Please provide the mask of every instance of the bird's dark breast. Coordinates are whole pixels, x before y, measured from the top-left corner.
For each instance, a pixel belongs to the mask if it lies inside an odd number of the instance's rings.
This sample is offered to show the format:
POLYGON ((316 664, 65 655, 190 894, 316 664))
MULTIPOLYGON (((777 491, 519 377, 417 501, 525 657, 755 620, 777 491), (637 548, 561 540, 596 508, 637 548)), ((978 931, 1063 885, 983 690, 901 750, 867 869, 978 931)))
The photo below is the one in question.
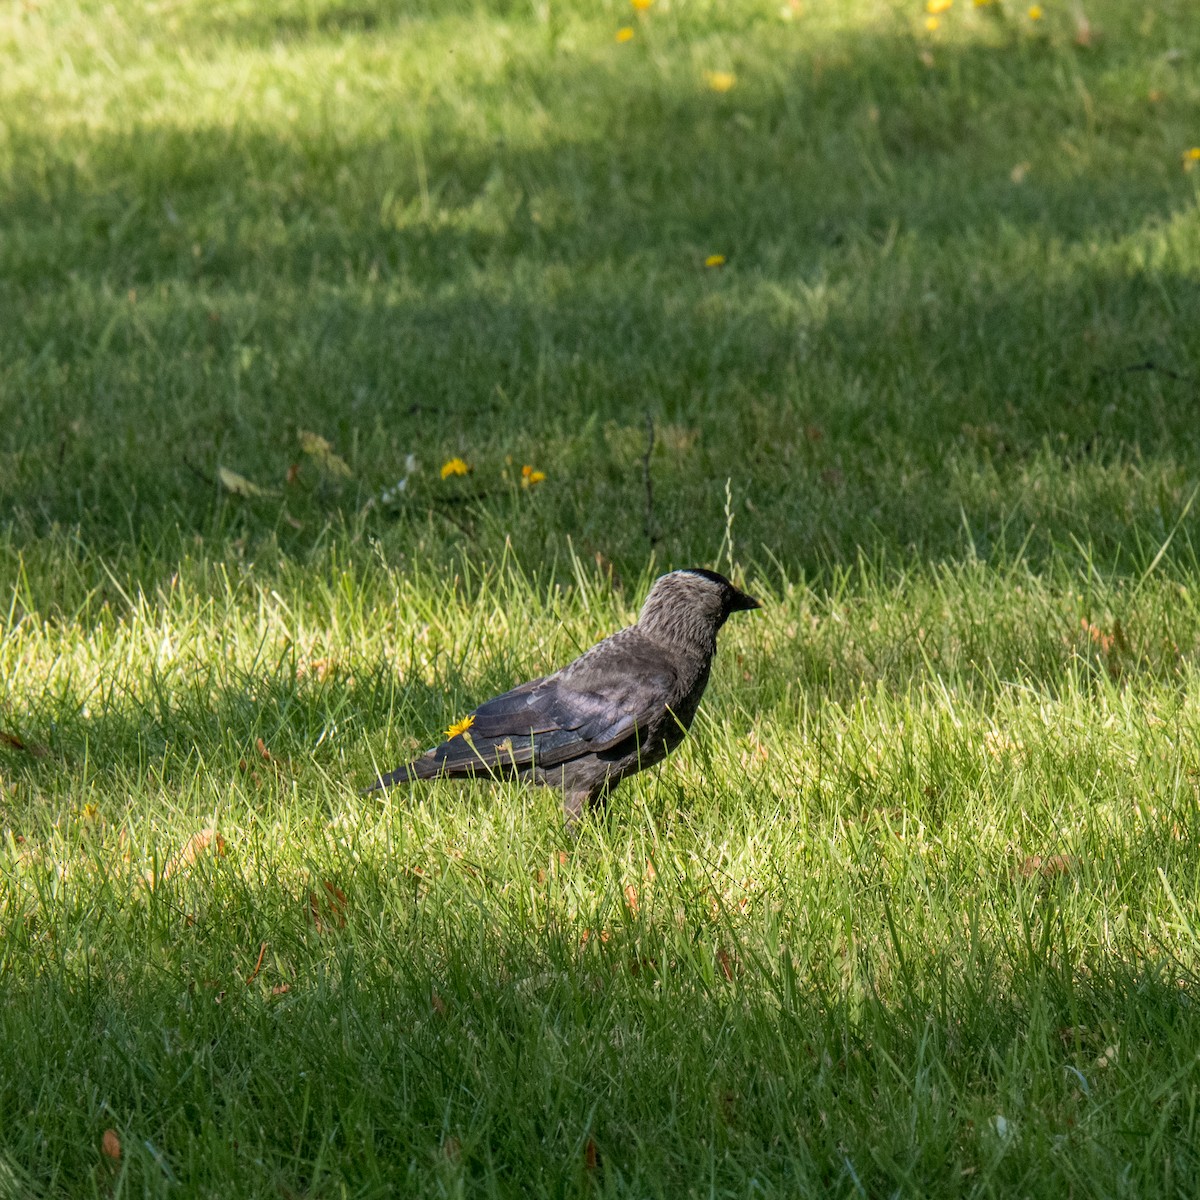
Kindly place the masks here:
POLYGON ((681 697, 647 729, 638 730, 636 734, 598 755, 599 760, 613 764, 610 780, 612 786, 627 776, 655 765, 660 762, 682 742, 693 721, 709 677, 710 665, 706 661, 681 697))

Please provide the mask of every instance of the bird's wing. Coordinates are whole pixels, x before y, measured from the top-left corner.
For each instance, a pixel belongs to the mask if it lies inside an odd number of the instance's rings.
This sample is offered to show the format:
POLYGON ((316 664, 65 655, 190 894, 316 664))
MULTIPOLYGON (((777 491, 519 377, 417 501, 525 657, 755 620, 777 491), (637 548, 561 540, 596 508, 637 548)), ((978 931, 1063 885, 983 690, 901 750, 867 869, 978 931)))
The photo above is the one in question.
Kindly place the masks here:
POLYGON ((668 659, 656 649, 608 639, 558 674, 524 684, 477 707, 470 728, 434 749, 430 766, 445 774, 474 773, 482 768, 531 765, 552 767, 588 753, 605 750, 650 727, 663 717, 677 687, 677 674, 668 659))

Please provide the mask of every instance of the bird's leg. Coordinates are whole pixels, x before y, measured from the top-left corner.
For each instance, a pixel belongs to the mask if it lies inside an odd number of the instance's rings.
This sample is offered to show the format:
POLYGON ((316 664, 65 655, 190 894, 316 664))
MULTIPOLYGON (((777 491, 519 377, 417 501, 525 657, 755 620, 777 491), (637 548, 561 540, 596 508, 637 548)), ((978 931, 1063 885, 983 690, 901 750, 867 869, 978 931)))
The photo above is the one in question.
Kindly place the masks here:
POLYGON ((564 794, 563 806, 565 827, 568 833, 574 834, 585 807, 589 802, 589 793, 585 791, 569 791, 564 794))
POLYGON ((607 779, 589 789, 568 791, 564 793, 564 820, 567 831, 573 833, 585 811, 589 812, 604 805, 612 786, 607 779))

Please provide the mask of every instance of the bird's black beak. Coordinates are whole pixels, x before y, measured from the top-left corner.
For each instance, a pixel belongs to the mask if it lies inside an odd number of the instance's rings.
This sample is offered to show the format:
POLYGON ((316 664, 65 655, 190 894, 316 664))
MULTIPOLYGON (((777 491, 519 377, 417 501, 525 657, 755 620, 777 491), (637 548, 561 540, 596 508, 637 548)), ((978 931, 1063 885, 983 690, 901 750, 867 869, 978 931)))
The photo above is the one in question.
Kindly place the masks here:
POLYGON ((732 587, 728 604, 729 612, 757 610, 762 607, 761 602, 748 594, 732 587))

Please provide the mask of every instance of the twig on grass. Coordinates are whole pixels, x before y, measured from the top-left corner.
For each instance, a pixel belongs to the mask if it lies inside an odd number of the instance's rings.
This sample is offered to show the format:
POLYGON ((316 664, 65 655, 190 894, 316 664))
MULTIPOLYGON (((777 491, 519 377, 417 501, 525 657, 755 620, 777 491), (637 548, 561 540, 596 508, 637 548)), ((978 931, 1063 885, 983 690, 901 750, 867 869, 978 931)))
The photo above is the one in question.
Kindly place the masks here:
POLYGON ((646 447, 643 459, 643 479, 645 494, 645 512, 644 529, 647 540, 653 547, 658 541, 654 520, 654 502, 651 469, 651 457, 655 440, 654 420, 651 414, 646 412, 646 447))
POLYGON ((1177 381, 1185 381, 1190 380, 1192 376, 1161 365, 1149 359, 1144 361, 1119 367, 1105 368, 1098 369, 1095 373, 1096 378, 1112 375, 1142 372, 1155 372, 1177 381))
POLYGON ((257 960, 254 968, 245 981, 248 986, 259 974, 267 946, 267 942, 261 942, 257 960))

